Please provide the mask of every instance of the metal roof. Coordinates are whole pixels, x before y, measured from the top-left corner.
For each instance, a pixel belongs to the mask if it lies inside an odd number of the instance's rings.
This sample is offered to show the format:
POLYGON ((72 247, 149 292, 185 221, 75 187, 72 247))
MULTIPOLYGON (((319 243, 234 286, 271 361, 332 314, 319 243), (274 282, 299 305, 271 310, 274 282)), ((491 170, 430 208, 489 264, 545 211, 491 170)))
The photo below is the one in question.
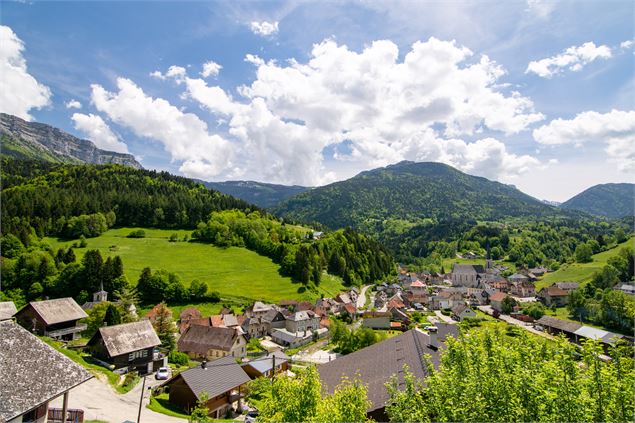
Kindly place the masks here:
POLYGON ((273 359, 272 355, 276 357, 276 366, 286 362, 290 361, 290 358, 285 354, 281 351, 277 350, 267 356, 261 357, 249 362, 243 365, 249 365, 260 373, 264 374, 269 371, 273 368, 273 359))
POLYGON ((592 327, 588 326, 582 326, 574 332, 576 335, 588 338, 597 340, 598 339, 602 339, 604 336, 609 335, 610 332, 592 327))
POLYGON ((239 364, 237 364, 234 357, 228 356, 206 363, 205 369, 200 365, 182 372, 165 383, 168 385, 178 378, 182 378, 195 395, 197 399, 200 399, 200 395, 204 392, 211 398, 236 388, 243 384, 247 383, 251 380, 239 364))
POLYGON ((113 357, 148 348, 160 345, 161 343, 153 327, 149 320, 143 320, 135 322, 105 327, 101 327, 89 342, 91 344, 101 337, 110 356, 113 357))
POLYGON ((77 304, 73 298, 68 297, 64 298, 31 302, 20 311, 24 310, 29 307, 32 307, 42 319, 43 319, 47 326, 63 322, 77 320, 88 317, 85 311, 77 304))
POLYGON ((570 333, 574 333, 583 326, 579 323, 568 321, 563 320, 553 317, 544 315, 539 319, 535 323, 539 324, 545 327, 549 327, 553 328, 570 333))
POLYGON ((0 421, 10 421, 14 418, 58 396, 93 377, 88 371, 48 345, 11 320, 0 321, 0 421))

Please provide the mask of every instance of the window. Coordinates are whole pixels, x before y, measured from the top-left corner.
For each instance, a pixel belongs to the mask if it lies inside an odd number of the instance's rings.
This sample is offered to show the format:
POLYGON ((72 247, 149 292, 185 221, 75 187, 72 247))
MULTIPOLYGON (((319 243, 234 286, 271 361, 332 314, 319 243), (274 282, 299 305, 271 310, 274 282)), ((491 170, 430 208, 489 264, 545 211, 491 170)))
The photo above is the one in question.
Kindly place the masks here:
POLYGON ((142 350, 133 352, 129 354, 129 356, 128 360, 131 361, 132 361, 138 358, 146 358, 148 355, 148 350, 146 349, 147 350, 142 350))

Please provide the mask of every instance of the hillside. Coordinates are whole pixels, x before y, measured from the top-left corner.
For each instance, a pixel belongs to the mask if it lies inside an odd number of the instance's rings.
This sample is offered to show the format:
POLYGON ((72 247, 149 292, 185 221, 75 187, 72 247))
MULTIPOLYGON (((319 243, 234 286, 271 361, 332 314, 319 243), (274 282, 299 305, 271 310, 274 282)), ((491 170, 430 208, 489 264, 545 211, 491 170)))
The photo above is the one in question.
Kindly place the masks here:
POLYGON ((307 191, 311 188, 296 185, 290 186, 264 183, 252 181, 228 181, 224 182, 201 182, 207 187, 243 200, 263 208, 268 208, 273 207, 290 197, 307 191))
POLYGON ((563 203, 559 207, 569 210, 576 210, 595 215, 613 218, 619 218, 627 216, 632 217, 635 213, 635 204, 634 200, 635 188, 635 184, 629 183, 607 183, 593 186, 563 203))
POLYGON ((102 150, 96 147, 91 141, 78 138, 50 125, 34 122, 28 122, 15 116, 0 113, 0 144, 2 155, 24 160, 37 160, 55 163, 61 163, 78 164, 82 163, 95 164, 119 164, 139 169, 143 168, 132 155, 102 150))

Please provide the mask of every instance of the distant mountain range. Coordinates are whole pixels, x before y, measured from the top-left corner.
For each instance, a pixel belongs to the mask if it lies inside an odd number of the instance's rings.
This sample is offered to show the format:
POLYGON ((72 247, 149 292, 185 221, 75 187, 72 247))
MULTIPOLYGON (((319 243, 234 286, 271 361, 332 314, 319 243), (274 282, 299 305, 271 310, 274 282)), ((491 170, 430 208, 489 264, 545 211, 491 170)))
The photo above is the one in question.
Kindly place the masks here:
POLYGON ((569 210, 576 210, 595 215, 613 218, 619 218, 628 216, 633 217, 635 212, 635 184, 629 183, 607 183, 593 186, 563 203, 560 207, 569 210))
POLYGON ((263 208, 270 208, 293 196, 310 190, 311 188, 295 185, 291 186, 271 184, 252 181, 238 181, 212 182, 200 181, 207 187, 243 200, 263 208))
POLYGON ((0 113, 0 150, 2 155, 24 160, 25 159, 37 160, 54 163, 79 164, 83 163, 96 164, 120 164, 139 169, 143 168, 132 155, 108 151, 97 148, 94 143, 88 140, 78 138, 50 125, 34 122, 29 122, 12 115, 0 113))

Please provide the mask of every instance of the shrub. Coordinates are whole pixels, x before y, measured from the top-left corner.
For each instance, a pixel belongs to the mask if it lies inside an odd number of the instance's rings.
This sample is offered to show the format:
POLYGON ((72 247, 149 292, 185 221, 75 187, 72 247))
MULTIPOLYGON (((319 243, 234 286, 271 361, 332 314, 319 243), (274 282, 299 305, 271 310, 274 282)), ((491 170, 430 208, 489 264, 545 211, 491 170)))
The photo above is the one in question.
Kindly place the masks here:
POLYGON ((178 242, 179 239, 178 234, 179 233, 172 233, 169 237, 169 242, 178 242))
POLYGON ((188 356, 184 353, 176 351, 171 351, 168 355, 168 362, 171 363, 181 366, 187 366, 189 362, 189 360, 188 356))
POLYGON ((146 235, 144 230, 142 229, 138 229, 130 232, 127 236, 129 238, 144 238, 146 235))

